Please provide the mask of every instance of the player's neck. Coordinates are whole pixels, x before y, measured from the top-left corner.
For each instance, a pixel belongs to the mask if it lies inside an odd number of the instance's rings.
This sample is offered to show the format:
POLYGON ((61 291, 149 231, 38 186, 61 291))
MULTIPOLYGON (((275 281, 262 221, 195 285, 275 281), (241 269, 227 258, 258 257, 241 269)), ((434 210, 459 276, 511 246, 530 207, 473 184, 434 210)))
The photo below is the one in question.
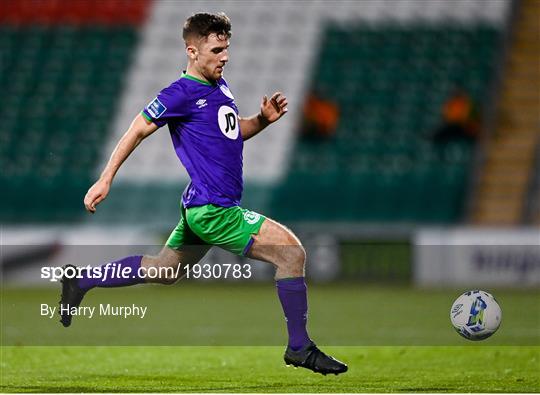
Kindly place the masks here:
POLYGON ((195 67, 190 67, 190 65, 188 65, 186 69, 185 74, 186 74, 199 80, 203 82, 205 82, 209 84, 214 84, 215 82, 216 81, 210 80, 203 75, 199 72, 197 71, 195 67))

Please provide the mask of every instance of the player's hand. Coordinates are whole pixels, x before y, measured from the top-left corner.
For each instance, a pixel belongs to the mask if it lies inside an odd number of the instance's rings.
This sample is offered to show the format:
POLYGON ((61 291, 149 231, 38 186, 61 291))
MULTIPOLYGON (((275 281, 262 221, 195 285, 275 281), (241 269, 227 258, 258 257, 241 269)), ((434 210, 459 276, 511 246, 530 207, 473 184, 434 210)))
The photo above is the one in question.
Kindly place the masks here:
POLYGON ((280 92, 275 92, 269 100, 266 95, 263 97, 261 105, 261 116, 269 123, 275 122, 285 114, 288 112, 287 106, 288 102, 286 97, 280 92))
POLYGON ((110 188, 110 182, 100 179, 90 188, 85 196, 84 200, 84 204, 87 211, 91 213, 95 213, 96 207, 99 203, 105 199, 109 192, 110 188))

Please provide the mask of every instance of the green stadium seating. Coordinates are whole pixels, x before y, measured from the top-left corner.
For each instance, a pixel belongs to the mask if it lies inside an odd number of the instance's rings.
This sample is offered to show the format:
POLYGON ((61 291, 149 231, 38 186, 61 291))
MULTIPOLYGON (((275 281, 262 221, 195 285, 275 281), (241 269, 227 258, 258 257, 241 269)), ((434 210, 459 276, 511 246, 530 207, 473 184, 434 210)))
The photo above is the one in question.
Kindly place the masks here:
POLYGON ((136 31, 133 27, 67 26, 47 26, 21 27, 0 25, 0 51, 2 55, 0 82, 3 89, 3 103, 0 114, 3 124, 0 134, 0 162, 2 170, 0 180, 2 184, 4 204, 0 207, 0 221, 5 222, 76 221, 83 213, 82 198, 92 179, 111 120, 114 115, 118 96, 137 37, 136 31))
POLYGON ((340 106, 340 121, 333 140, 317 142, 299 140, 293 152, 289 173, 274 194, 271 215, 290 221, 335 220, 339 221, 452 223, 461 220, 473 155, 471 147, 465 144, 451 143, 444 147, 435 147, 428 136, 439 126, 441 106, 456 84, 467 90, 477 105, 481 107, 493 75, 500 33, 497 29, 485 26, 461 27, 436 26, 384 27, 329 25, 326 29, 318 62, 314 69, 312 89, 340 106))

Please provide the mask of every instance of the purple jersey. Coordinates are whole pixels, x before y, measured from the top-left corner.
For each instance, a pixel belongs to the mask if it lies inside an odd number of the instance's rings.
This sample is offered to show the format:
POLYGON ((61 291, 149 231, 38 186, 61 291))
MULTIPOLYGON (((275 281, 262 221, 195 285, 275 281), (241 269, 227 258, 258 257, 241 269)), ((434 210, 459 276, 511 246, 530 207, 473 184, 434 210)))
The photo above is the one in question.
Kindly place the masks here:
POLYGON ((224 78, 219 79, 214 85, 183 73, 180 79, 161 91, 156 98, 145 107, 142 113, 146 118, 159 126, 168 125, 176 153, 191 178, 191 182, 185 190, 182 199, 184 207, 200 206, 210 204, 226 207, 236 206, 240 204, 243 187, 242 171, 243 161, 242 155, 243 141, 240 131, 237 106, 224 78))

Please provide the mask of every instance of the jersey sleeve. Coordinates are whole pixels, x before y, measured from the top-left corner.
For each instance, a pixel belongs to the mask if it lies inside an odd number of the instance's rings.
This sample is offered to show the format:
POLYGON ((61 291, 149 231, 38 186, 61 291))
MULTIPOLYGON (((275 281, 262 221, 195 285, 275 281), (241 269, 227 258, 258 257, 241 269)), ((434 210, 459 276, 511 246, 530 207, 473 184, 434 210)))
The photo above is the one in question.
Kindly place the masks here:
POLYGON ((148 121, 153 122, 159 127, 164 126, 171 119, 185 116, 187 107, 186 104, 186 94, 181 87, 173 84, 168 87, 161 90, 157 96, 143 109, 141 113, 148 121))

